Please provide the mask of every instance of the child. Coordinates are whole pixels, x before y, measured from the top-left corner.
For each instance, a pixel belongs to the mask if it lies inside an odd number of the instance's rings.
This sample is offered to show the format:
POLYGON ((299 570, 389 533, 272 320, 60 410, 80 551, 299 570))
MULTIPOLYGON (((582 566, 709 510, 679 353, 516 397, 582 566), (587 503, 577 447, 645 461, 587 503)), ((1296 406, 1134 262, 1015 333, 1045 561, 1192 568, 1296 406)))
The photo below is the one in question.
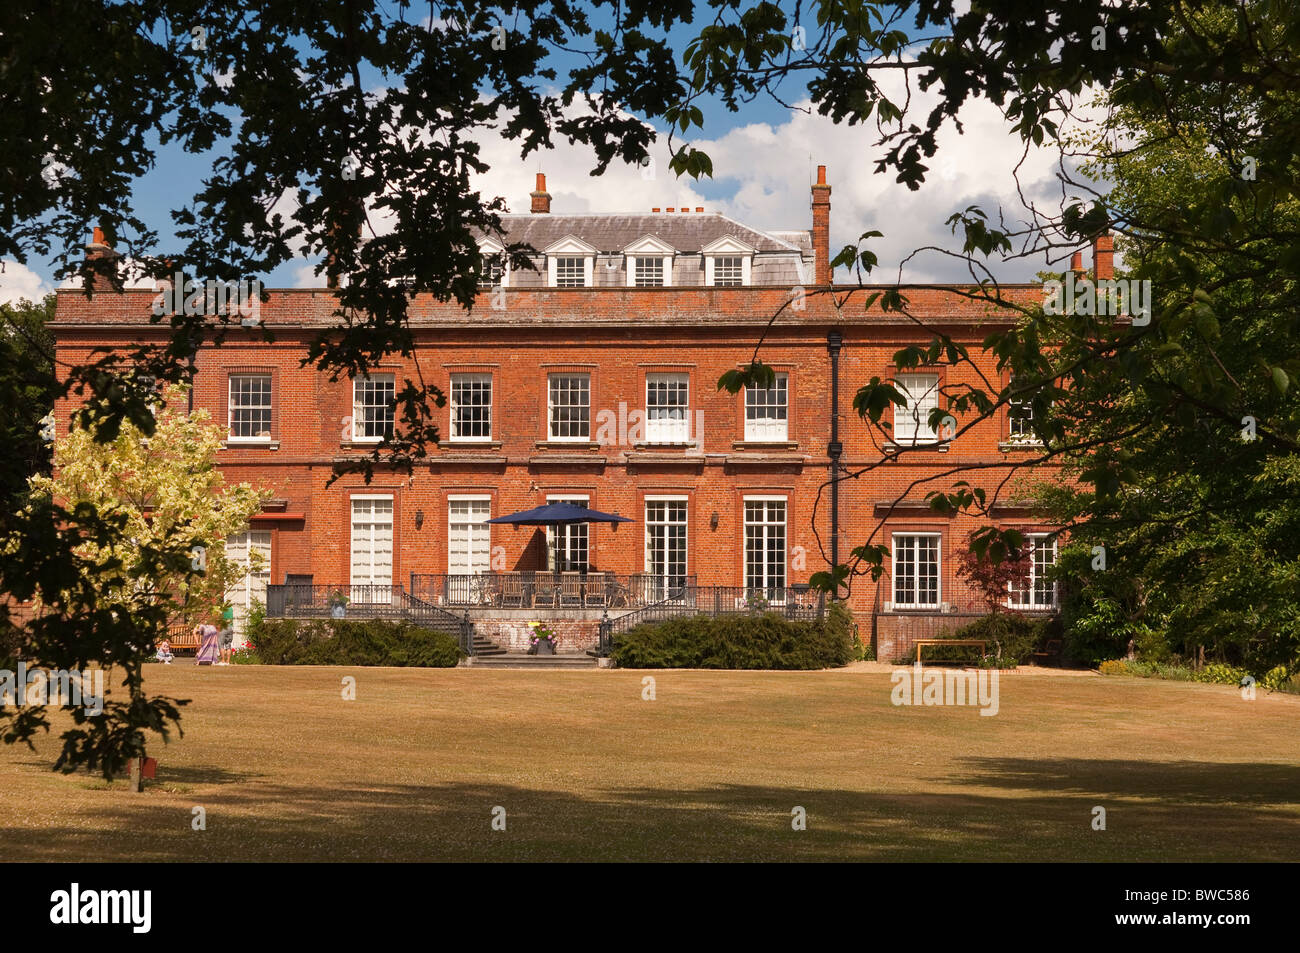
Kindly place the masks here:
POLYGON ((157 660, 166 664, 170 664, 174 656, 172 652, 169 640, 165 639, 158 645, 156 656, 157 660))

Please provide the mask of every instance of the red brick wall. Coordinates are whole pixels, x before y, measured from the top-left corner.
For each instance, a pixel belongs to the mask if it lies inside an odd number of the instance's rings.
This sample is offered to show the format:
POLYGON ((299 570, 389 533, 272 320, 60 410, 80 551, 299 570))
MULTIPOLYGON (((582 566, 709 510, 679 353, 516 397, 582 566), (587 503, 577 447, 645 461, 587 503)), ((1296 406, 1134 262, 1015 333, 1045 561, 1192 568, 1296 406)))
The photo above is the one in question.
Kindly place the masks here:
MULTIPOLYGON (((320 290, 276 291, 262 307, 262 320, 276 335, 270 344, 259 333, 237 328, 220 349, 204 348, 198 356, 193 403, 223 420, 227 375, 233 368, 273 368, 277 449, 232 447, 220 453, 227 479, 263 484, 287 502, 285 519, 268 512, 259 525, 272 528, 272 583, 291 573, 311 573, 320 585, 348 581, 350 528, 348 496, 355 492, 392 492, 395 512, 394 583, 405 582, 410 573, 445 572, 449 494, 491 493, 493 516, 540 505, 552 493, 588 494, 591 507, 632 517, 634 524, 590 527, 591 556, 597 570, 621 573, 644 571, 644 496, 655 492, 689 496, 689 569, 703 585, 743 585, 743 497, 749 493, 787 496, 788 582, 802 582, 826 565, 813 530, 829 545, 828 493, 812 513, 826 475, 830 384, 825 335, 833 327, 842 331, 840 408, 844 463, 852 472, 881 457, 852 408, 853 395, 872 376, 888 377, 898 348, 930 340, 899 316, 861 313, 861 298, 812 294, 804 311, 789 311, 767 332, 761 356, 790 372, 790 449, 734 448, 743 434, 743 401, 715 388, 721 374, 748 361, 768 319, 788 294, 783 288, 707 289, 507 290, 505 312, 493 311, 487 294, 472 313, 420 298, 411 309, 418 344, 414 360, 391 358, 380 367, 417 379, 448 388, 450 372, 468 368, 493 374, 493 448, 443 447, 410 477, 380 469, 369 487, 357 476, 327 486, 334 458, 365 452, 343 445, 343 419, 351 414, 351 384, 298 365, 308 339, 331 321, 332 296, 320 290), (593 437, 599 411, 643 410, 646 372, 678 369, 691 375, 691 410, 704 413, 703 453, 672 448, 649 455, 621 446, 562 452, 544 447, 547 370, 580 366, 591 370, 593 437)), ((1005 418, 983 423, 958 439, 947 452, 925 451, 841 485, 842 553, 868 539, 886 502, 912 482, 963 462, 1007 460, 1005 418)), ((56 325, 60 362, 87 361, 93 348, 163 338, 147 321, 152 293, 96 294, 60 293, 56 325)), ((975 345, 1004 318, 959 296, 928 289, 912 293, 916 315, 975 345)), ((538 529, 497 526, 491 532, 492 547, 503 547, 506 569, 537 569, 538 529)), ((930 528, 942 532, 945 564, 976 519, 896 512, 889 526, 930 528)), ((858 579, 850 602, 860 617, 873 606, 875 585, 858 579)), ((948 384, 978 379, 968 368, 941 370, 948 384)), ((920 484, 910 498, 952 485, 950 477, 920 484)), ((964 478, 991 488, 1005 471, 964 478)), ((56 407, 62 430, 72 405, 56 407)), ((449 406, 437 411, 445 439, 449 406)), ((1038 291, 1022 287, 1010 291, 1028 297, 1038 291)))

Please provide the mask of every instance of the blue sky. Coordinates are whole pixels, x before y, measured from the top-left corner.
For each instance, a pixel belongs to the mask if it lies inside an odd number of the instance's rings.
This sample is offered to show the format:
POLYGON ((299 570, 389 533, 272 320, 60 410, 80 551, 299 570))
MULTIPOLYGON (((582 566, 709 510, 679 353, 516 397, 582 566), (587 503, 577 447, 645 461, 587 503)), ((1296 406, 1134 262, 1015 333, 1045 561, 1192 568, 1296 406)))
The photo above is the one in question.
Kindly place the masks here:
MULTIPOLYGON (((837 126, 809 109, 788 109, 762 96, 733 114, 718 102, 704 103, 705 138, 694 141, 714 158, 714 179, 676 179, 667 170, 667 141, 661 135, 652 179, 638 168, 615 165, 599 178, 588 177, 596 162, 589 151, 560 142, 551 153, 520 158, 517 145, 490 134, 479 139, 492 169, 478 184, 486 194, 503 196, 513 211, 526 211, 535 171, 547 172, 554 212, 648 212, 652 206, 703 206, 758 227, 809 228, 808 190, 817 164, 827 164, 832 188, 832 249, 836 250, 870 228, 886 233, 873 246, 882 259, 876 280, 893 280, 904 257, 924 245, 957 246, 943 222, 950 213, 978 203, 994 216, 998 207, 1022 213, 1011 169, 1021 157, 1022 144, 1008 136, 1006 124, 989 104, 975 101, 962 112, 966 135, 949 134, 941 143, 943 150, 926 185, 917 194, 872 171, 877 135, 874 128, 837 126)), ((194 193, 209 170, 212 155, 192 156, 174 144, 158 150, 157 165, 137 178, 134 193, 140 215, 159 231, 164 246, 170 242, 173 206, 194 193)), ((29 271, 9 262, 0 281, 0 301, 48 290, 54 286, 52 262, 32 260, 29 271)), ((1031 150, 1020 177, 1020 189, 1040 201, 1053 196, 1055 151, 1031 150)), ((911 259, 900 275, 908 281, 949 281, 969 278, 965 270, 941 254, 929 252, 911 259)), ((263 278, 270 287, 320 285, 306 261, 282 266, 263 278)), ((1049 262, 1039 260, 998 266, 1001 280, 1026 280, 1049 262)), ((669 37, 679 57, 703 23, 676 27, 669 37)), ((787 101, 807 107, 805 92, 792 85, 782 90, 787 101)), ((563 77, 570 57, 557 52, 553 63, 563 77)), ((914 105, 926 110, 929 101, 913 92, 914 105)), ((362 78, 375 86, 382 80, 376 75, 362 78)))

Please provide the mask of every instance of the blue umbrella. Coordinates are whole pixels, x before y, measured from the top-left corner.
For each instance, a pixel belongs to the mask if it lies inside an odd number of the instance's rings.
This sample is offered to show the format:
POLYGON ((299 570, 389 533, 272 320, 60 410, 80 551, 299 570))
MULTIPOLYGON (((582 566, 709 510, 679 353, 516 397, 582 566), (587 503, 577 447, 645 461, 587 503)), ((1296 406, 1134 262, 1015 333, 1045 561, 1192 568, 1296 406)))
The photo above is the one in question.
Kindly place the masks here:
MULTIPOLYGON (((593 510, 574 502, 555 502, 521 512, 494 518, 486 522, 494 524, 506 524, 520 526, 552 526, 588 523, 615 523, 632 522, 629 518, 593 510)), ((556 566, 560 567, 558 534, 556 534, 555 544, 557 548, 553 556, 556 566)))
POLYGON ((487 523, 500 524, 541 526, 583 523, 613 523, 632 522, 629 518, 593 510, 579 504, 568 502, 555 502, 517 513, 489 519, 487 523))

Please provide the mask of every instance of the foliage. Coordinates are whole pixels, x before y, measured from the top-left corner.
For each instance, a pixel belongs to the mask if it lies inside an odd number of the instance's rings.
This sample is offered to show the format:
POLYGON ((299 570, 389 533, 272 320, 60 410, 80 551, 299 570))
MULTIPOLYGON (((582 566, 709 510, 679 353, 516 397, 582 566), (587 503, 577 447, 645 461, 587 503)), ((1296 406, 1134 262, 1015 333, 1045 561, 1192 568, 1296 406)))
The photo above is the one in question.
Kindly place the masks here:
POLYGON ((249 624, 247 637, 256 647, 256 653, 262 663, 273 665, 337 665, 415 667, 455 667, 463 655, 456 637, 405 622, 393 622, 385 620, 307 620, 262 618, 256 625, 249 624))
MULTIPOLYGON (((107 547, 87 540, 82 549, 90 560, 112 567, 130 567, 142 549, 182 548, 189 555, 182 564, 144 567, 120 577, 114 568, 100 578, 98 605, 111 611, 145 600, 165 608, 169 623, 209 617, 222 609, 228 591, 247 571, 226 557, 225 539, 245 528, 271 494, 246 484, 227 485, 215 457, 225 438, 224 428, 211 423, 208 411, 184 412, 186 387, 168 390, 157 410, 154 436, 146 437, 131 424, 124 425, 114 441, 100 444, 88 430, 76 429, 55 441, 55 475, 31 478, 32 500, 48 500, 69 511, 91 506, 102 518, 120 523, 122 535, 107 547)), ((53 593, 39 591, 37 603, 53 601, 53 593)))
POLYGON ((1101 662, 1097 669, 1104 675, 1120 675, 1238 686, 1245 684, 1247 679, 1253 679, 1258 686, 1268 690, 1300 693, 1300 680, 1284 666, 1278 666, 1261 674, 1253 674, 1245 668, 1220 664, 1211 664, 1197 670, 1185 665, 1126 659, 1112 659, 1101 662))
MULTIPOLYGON (((1108 111, 1142 123, 1168 115, 1171 136, 1145 136, 1145 146, 1183 148, 1190 130, 1206 140, 1197 165, 1185 149, 1168 165, 1171 202, 1109 202, 1103 185, 1065 183, 1061 210, 1036 209, 1019 236, 999 224, 1015 217, 968 207, 948 219, 973 275, 973 297, 1022 310, 1024 321, 983 343, 1017 382, 950 387, 936 411, 960 417, 960 431, 997 415, 1013 397, 1029 401, 1042 450, 1014 463, 1027 468, 1087 446, 1077 474, 1104 501, 1145 474, 1144 493, 1182 472, 1162 447, 1137 468, 1122 441, 1170 427, 1185 439, 1209 429, 1205 459, 1227 447, 1226 425, 1250 414, 1259 420, 1261 440, 1247 451, 1289 470, 1295 453, 1295 315, 1293 277, 1300 269, 1293 217, 1300 135, 1295 109, 1296 42, 1288 5, 1267 2, 1115 4, 1109 1, 884 4, 820 0, 811 6, 742 0, 714 6, 686 46, 680 67, 667 38, 696 15, 693 3, 625 4, 593 11, 566 3, 442 4, 435 19, 363 0, 303 11, 288 0, 196 6, 187 0, 135 4, 54 0, 0 6, 0 166, 7 170, 0 212, 0 259, 54 254, 66 273, 120 284, 122 272, 78 264, 88 225, 101 223, 111 244, 156 278, 175 269, 221 281, 262 274, 303 254, 342 281, 336 324, 311 344, 308 360, 333 376, 361 371, 413 346, 407 311, 416 293, 473 306, 479 271, 478 235, 500 235, 501 201, 477 192, 474 178, 488 169, 478 140, 498 131, 528 154, 562 138, 594 148, 598 171, 647 158, 655 118, 684 133, 703 126, 705 100, 733 109, 763 94, 786 103, 797 80, 817 112, 849 125, 877 124, 875 169, 913 190, 924 180, 944 127, 959 128, 961 105, 980 97, 998 106, 1023 143, 1053 141, 1077 97, 1089 87, 1109 89, 1108 111), (986 262, 997 255, 1057 255, 1110 227, 1139 241, 1133 271, 1160 290, 1149 330, 1081 317, 1057 319, 1003 300, 986 262), (156 168, 162 144, 216 157, 174 209, 178 240, 162 242, 134 207, 132 175, 156 168), (1065 393, 1077 384, 1105 430, 1090 443, 1073 428, 1065 393), (1216 334, 1241 348, 1234 362, 1187 343, 1216 334), (912 90, 935 93, 938 103, 917 105, 912 90), (1253 180, 1240 175, 1246 156, 1259 168, 1253 180), (1180 169, 1199 187, 1184 192, 1180 169)), ((1159 557, 1161 579, 1174 579, 1180 562, 1210 585, 1199 602, 1145 584, 1115 607, 1117 618, 1206 641, 1226 621, 1235 641, 1223 653, 1281 660, 1296 652, 1295 583, 1283 572, 1295 528, 1285 513, 1253 547, 1246 513, 1225 513, 1159 557), (1249 574, 1255 555, 1266 559, 1261 617, 1252 617, 1249 574)), ((2 538, 20 541, 0 562, 0 591, 25 600, 38 588, 66 594, 32 636, 43 663, 128 659, 164 614, 151 602, 102 608, 94 581, 113 575, 118 591, 136 572, 85 556, 84 544, 114 553, 127 526, 114 516, 44 505, 5 515, 2 538)), ((171 315, 163 342, 70 365, 56 392, 84 399, 83 427, 110 444, 128 422, 151 437, 154 380, 183 381, 198 343, 227 339, 228 320, 171 315)), ((354 467, 413 466, 437 440, 437 386, 399 381, 397 433, 354 467)), ((136 756, 163 709, 139 694, 114 733, 65 745, 65 764, 136 756)), ((923 341, 898 352, 896 367, 972 361, 940 328, 917 327, 923 341)), ((851 550, 853 562, 815 575, 828 588, 860 570, 879 578, 888 549, 870 537, 851 550)), ((872 425, 902 397, 888 378, 865 384, 854 403, 872 425)), ((895 284, 836 302, 910 316, 907 287, 895 284)), ((863 280, 877 264, 870 227, 835 259, 863 280)), ((989 513, 985 489, 959 486, 930 497, 935 506, 989 513)), ((673 173, 709 176, 713 162, 700 147, 670 142, 673 173)), ((1252 478, 1264 465, 1241 477, 1257 514, 1289 477, 1252 478)), ((1170 512, 1202 512, 1195 488, 1181 487, 1160 502, 1170 512)), ((143 549, 140 561, 168 566, 181 552, 143 549)), ((726 387, 765 376, 756 356, 726 387)), ((506 255, 525 268, 524 248, 512 245, 506 255)), ((1083 523, 1106 517, 1105 505, 1089 508, 1083 523)), ((1082 648, 1106 641, 1095 625, 1082 648)), ((27 720, 7 740, 30 735, 27 720)))
POLYGON ((642 625, 615 637, 611 657, 619 667, 636 668, 773 669, 815 669, 845 666, 854 656, 851 614, 842 604, 832 603, 823 620, 811 622, 787 619, 776 613, 686 617, 642 625))
MULTIPOLYGON (((1048 639, 1060 637, 1060 622, 1054 617, 1036 617, 1009 610, 982 616, 955 630, 946 630, 938 637, 971 640, 984 640, 994 647, 991 658, 1003 660, 1013 666, 1028 661, 1034 652, 1043 649, 1048 639)), ((956 653, 958 658, 968 657, 975 659, 980 651, 973 647, 954 646, 948 654, 956 653)))
POLYGON ((967 535, 965 548, 957 557, 956 575, 980 592, 990 615, 1006 610, 1009 587, 1015 585, 1023 588, 1030 583, 1031 551, 1027 544, 1008 550, 1002 539, 994 540, 986 550, 978 546, 982 538, 987 537, 987 530, 976 528, 967 535))
POLYGON ((0 406, 6 409, 0 417, 0 439, 6 451, 0 464, 0 495, 5 509, 21 507, 30 479, 38 474, 48 473, 51 462, 51 442, 43 437, 49 431, 43 418, 52 411, 56 388, 53 366, 53 336, 46 326, 53 319, 55 296, 50 294, 40 303, 23 301, 16 305, 0 304, 0 406))

